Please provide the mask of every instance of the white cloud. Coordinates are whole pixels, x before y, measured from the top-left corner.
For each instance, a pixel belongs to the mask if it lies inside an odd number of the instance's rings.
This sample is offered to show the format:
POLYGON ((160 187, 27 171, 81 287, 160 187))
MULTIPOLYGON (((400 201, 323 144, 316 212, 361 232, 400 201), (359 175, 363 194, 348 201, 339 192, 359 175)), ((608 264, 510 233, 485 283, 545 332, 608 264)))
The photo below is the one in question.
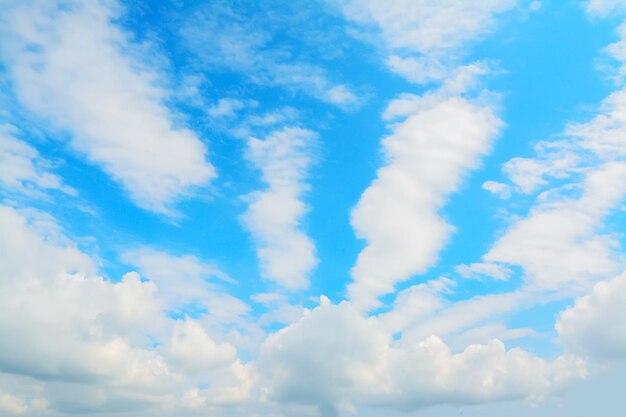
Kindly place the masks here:
POLYGON ((213 167, 205 160, 206 147, 190 130, 178 126, 174 116, 164 103, 169 91, 159 86, 156 74, 141 63, 127 34, 113 22, 117 8, 108 8, 101 2, 71 2, 58 5, 53 2, 18 2, 3 13, 1 52, 19 99, 29 109, 51 122, 53 126, 68 131, 72 148, 99 166, 130 193, 130 197, 141 207, 158 212, 173 214, 172 204, 195 187, 204 185, 215 175, 213 167))
MULTIPOLYGON (((437 308, 414 320, 409 321, 410 325, 403 331, 402 338, 406 343, 416 343, 432 335, 437 335, 448 342, 452 342, 475 329, 489 325, 498 324, 498 320, 502 320, 503 314, 523 308, 529 308, 535 304, 545 302, 546 297, 539 294, 526 291, 515 291, 510 293, 478 295, 471 298, 453 303, 441 300, 440 304, 441 308, 437 308)), ((491 336, 503 339, 507 336, 504 331, 491 336)), ((477 340, 465 337, 474 343, 485 341, 480 339, 477 340)))
POLYGON ((358 105, 360 101, 347 85, 331 82, 325 68, 312 63, 310 59, 303 59, 295 52, 283 45, 276 27, 287 29, 291 15, 282 15, 276 10, 264 14, 263 7, 256 8, 252 14, 243 16, 237 8, 224 4, 215 3, 205 5, 193 13, 193 19, 189 19, 184 26, 182 33, 189 49, 205 64, 214 68, 225 69, 243 74, 248 80, 260 85, 281 87, 302 93, 345 109, 349 109, 358 105), (273 25, 273 19, 280 18, 280 23, 273 25))
POLYGON ((385 40, 392 49, 407 49, 415 52, 426 53, 438 50, 448 50, 458 48, 464 44, 486 34, 493 28, 495 15, 512 9, 518 3, 513 0, 491 0, 487 1, 473 0, 462 2, 451 0, 424 0, 412 1, 408 0, 398 1, 391 4, 378 0, 367 1, 342 1, 344 13, 351 19, 363 23, 374 23, 378 25, 385 40))
POLYGON ((176 256, 163 251, 159 251, 149 247, 140 247, 123 253, 121 258, 124 262, 137 268, 143 276, 155 282, 160 289, 162 296, 167 302, 170 307, 181 307, 187 304, 197 302, 202 304, 207 302, 214 290, 211 281, 216 279, 224 282, 233 283, 233 279, 223 272, 213 264, 202 261, 191 255, 176 256))
POLYGON ((454 283, 448 279, 443 278, 436 280, 432 280, 425 283, 414 285, 399 292, 395 298, 391 310, 378 316, 379 321, 383 327, 390 333, 397 333, 403 331, 428 317, 430 317, 445 306, 445 302, 441 298, 442 293, 449 292, 454 283))
POLYGON ((243 100, 231 98, 223 98, 219 99, 217 103, 208 109, 208 113, 211 117, 218 118, 230 118, 235 117, 237 112, 248 107, 255 107, 259 104, 253 100, 243 100))
POLYGON ((506 267, 502 265, 491 263, 473 263, 468 265, 462 264, 455 267, 455 271, 464 278, 470 278, 474 279, 482 277, 490 277, 497 280, 507 280, 513 272, 506 267))
POLYGON ((512 158, 503 165, 503 171, 516 188, 518 190, 525 194, 529 194, 548 184, 548 179, 569 179, 575 174, 580 171, 579 165, 581 162, 581 157, 577 154, 579 150, 568 141, 543 141, 534 146, 537 156, 533 158, 512 158))
POLYGON ((236 351, 233 346, 225 343, 219 344, 212 340, 199 323, 191 319, 187 319, 177 323, 174 327, 170 342, 165 348, 168 357, 173 365, 180 367, 188 373, 192 374, 210 371, 235 362, 236 358, 236 351))
POLYGON ((467 172, 478 165, 481 157, 488 152, 502 125, 490 107, 481 107, 465 98, 442 98, 426 108, 422 109, 393 127, 393 133, 382 141, 386 161, 385 166, 379 169, 375 180, 365 191, 352 213, 351 222, 358 237, 367 240, 367 246, 359 255, 357 262, 352 271, 354 282, 349 288, 350 299, 365 309, 374 307, 378 304, 377 297, 393 291, 395 284, 425 270, 435 262, 439 251, 445 243, 452 229, 438 214, 450 194, 457 190, 467 172))
POLYGON ((446 80, 456 61, 463 55, 462 48, 469 43, 480 39, 494 29, 496 16, 512 9, 517 5, 517 0, 491 0, 487 1, 475 0, 466 1, 444 0, 407 0, 388 2, 377 0, 358 1, 346 0, 338 0, 344 14, 348 19, 364 26, 373 25, 380 31, 380 35, 390 54, 387 63, 391 70, 402 75, 410 81, 420 84, 446 80))
POLYGON ((537 288, 578 290, 587 288, 592 283, 617 273, 625 265, 618 252, 620 246, 616 236, 602 232, 604 219, 620 207, 626 196, 626 164, 618 158, 624 154, 623 138, 624 126, 616 116, 616 112, 621 112, 621 108, 610 108, 609 114, 601 114, 587 124, 571 125, 567 131, 574 136, 567 147, 556 146, 548 157, 541 154, 537 160, 527 159, 524 166, 539 166, 544 173, 553 170, 549 161, 559 159, 559 155, 563 155, 562 161, 570 172, 579 172, 582 180, 572 181, 565 187, 555 186, 544 180, 531 182, 532 189, 540 184, 548 184, 553 186, 542 193, 526 217, 513 222, 484 257, 485 262, 498 262, 521 266, 528 282, 537 288))
POLYGON ((288 298, 284 294, 276 293, 259 293, 251 296, 251 299, 257 303, 261 304, 269 310, 265 313, 261 314, 258 318, 259 323, 264 324, 280 323, 281 324, 291 324, 300 318, 305 310, 301 305, 293 304, 289 302, 288 298))
MULTIPOLYGON (((458 354, 439 338, 410 332, 407 337, 405 329, 441 317, 456 329, 475 323, 478 316, 487 317, 517 301, 504 294, 492 303, 472 302, 452 312, 456 305, 433 317, 444 306, 438 295, 453 283, 443 279, 412 287, 399 296, 392 314, 364 318, 349 301, 336 305, 321 296, 321 305, 285 328, 270 335, 262 345, 257 360, 243 365, 231 344, 214 340, 200 320, 171 321, 164 316, 157 285, 130 272, 117 284, 94 275, 95 263, 58 234, 58 227, 48 227, 49 238, 42 235, 45 222, 33 227, 26 215, 8 207, 0 207, 0 228, 9 232, 0 236, 0 299, 5 313, 0 317, 0 352, 0 371, 32 377, 44 386, 19 397, 6 388, 7 378, 2 380, 8 406, 41 409, 48 401, 50 409, 65 412, 159 409, 164 411, 209 410, 218 407, 269 401, 281 408, 290 404, 314 407, 325 417, 367 406, 408 409, 446 403, 477 403, 528 398, 537 399, 563 389, 569 382, 584 375, 584 364, 575 357, 563 356, 547 362, 519 349, 506 350, 499 340, 480 345, 462 346, 458 354), (403 330, 401 338, 395 342, 390 335, 403 330), (147 348, 148 342, 157 341, 158 347, 147 348), (32 261, 33 251, 37 252, 37 262, 32 261)), ((457 343, 498 334, 513 338, 524 334, 524 329, 500 329, 492 327, 474 328, 474 334, 460 334, 457 343)), ((281 295, 266 294, 255 297, 260 302, 281 302, 281 295)), ((447 332, 441 322, 432 328, 447 332)))
POLYGON ((28 411, 28 406, 21 399, 14 396, 10 394, 4 393, 0 393, 0 412, 11 414, 21 415, 28 411))
MULTIPOLYGON (((2 380, 3 391, 15 386, 25 393, 24 406, 35 411, 47 400, 51 409, 63 412, 84 412, 122 410, 140 410, 156 407, 170 408, 183 399, 183 393, 197 385, 209 383, 220 393, 222 403, 242 401, 251 386, 250 373, 242 371, 233 346, 224 342, 215 342, 198 322, 193 320, 175 321, 167 318, 163 311, 164 307, 154 282, 142 280, 136 272, 127 273, 120 282, 113 282, 95 274, 96 265, 92 259, 74 247, 66 237, 58 236, 59 226, 47 227, 43 223, 33 224, 29 213, 0 205, 0 228, 7 233, 0 234, 0 302, 4 306, 0 321, 0 375, 13 375, 2 380), (39 386, 25 390, 18 381, 24 377, 39 381, 39 386)), ((16 404, 10 397, 5 397, 9 405, 16 404)))
POLYGON ((586 2, 585 8, 587 12, 590 16, 597 17, 606 17, 613 13, 618 12, 622 12, 626 11, 626 1, 620 0, 590 0, 586 2))
POLYGON ((582 288, 594 281, 615 273, 619 268, 615 250, 618 246, 617 240, 611 235, 598 234, 602 219, 621 196, 617 195, 602 195, 603 191, 622 195, 626 180, 626 167, 617 165, 609 165, 589 179, 584 195, 579 199, 569 199, 541 204, 533 209, 529 216, 513 224, 483 258, 488 262, 500 262, 520 266, 524 269, 525 277, 533 286, 545 289, 582 288))
MULTIPOLYGON (((558 290, 571 296, 586 292, 593 284, 616 274, 626 266, 626 260, 621 252, 620 236, 606 230, 605 221, 621 209, 626 198, 626 122, 626 90, 620 89, 607 97, 600 105, 598 114, 589 121, 568 124, 563 135, 557 139, 541 141, 535 147, 536 156, 531 158, 514 158, 504 164, 503 170, 514 184, 509 189, 538 194, 526 217, 515 218, 483 258, 487 262, 497 262, 521 267, 528 287, 537 291, 558 290)), ((609 6, 609 2, 591 2, 586 6, 603 9, 609 6)))
POLYGON ((626 315, 626 272, 620 276, 610 280, 597 283, 589 294, 577 299, 572 307, 568 308, 561 313, 557 322, 556 327, 561 341, 568 350, 579 354, 588 355, 602 361, 621 359, 626 359, 626 327, 623 322, 626 315))
POLYGON ((15 127, 5 124, 0 124, 0 165, 2 169, 0 173, 0 186, 7 190, 33 195, 43 190, 59 190, 69 194, 75 194, 75 190, 64 185, 60 177, 50 172, 50 162, 43 158, 36 149, 22 140, 17 138, 18 131, 15 127))
POLYGON ((146 343, 146 334, 158 332, 163 324, 158 301, 154 298, 155 286, 148 282, 141 282, 137 274, 129 273, 117 284, 91 274, 94 267, 92 260, 72 246, 60 246, 44 239, 32 230, 25 217, 13 209, 2 206, 0 210, 0 223, 4 232, 0 238, 0 280, 3 314, 0 320, 0 367, 2 371, 55 381, 82 382, 88 384, 102 383, 112 389, 129 389, 129 397, 144 392, 167 390, 170 374, 164 361, 154 352, 131 346, 131 342, 146 343), (132 387, 143 386, 138 391, 132 387))
POLYGON ((394 55, 389 58, 387 64, 392 71, 401 75, 410 81, 420 84, 427 84, 433 82, 440 81, 446 78, 449 74, 449 69, 436 59, 425 57, 421 57, 417 58, 413 57, 404 58, 394 55))
POLYGON ((494 340, 484 345, 471 345, 455 355, 440 338, 432 336, 415 343, 393 343, 374 318, 363 318, 348 301, 335 305, 326 302, 290 326, 268 337, 262 348, 259 360, 259 377, 262 393, 271 401, 315 406, 321 416, 336 416, 342 410, 355 412, 355 407, 364 405, 409 410, 436 404, 451 403, 467 404, 528 398, 538 399, 557 392, 585 374, 584 362, 574 356, 561 356, 552 361, 543 360, 520 349, 506 350, 502 342, 494 340))
POLYGON ((312 142, 315 135, 310 131, 298 128, 285 128, 271 134, 263 140, 252 138, 248 140, 246 157, 260 172, 267 189, 252 193, 249 197, 250 205, 242 217, 243 222, 253 235, 257 248, 257 255, 260 261, 262 277, 276 282, 290 289, 302 289, 308 287, 308 275, 318 262, 313 241, 301 230, 302 218, 308 208, 301 197, 308 188, 306 181, 311 163, 312 142))
POLYGON ((482 188, 488 191, 493 194, 494 194, 503 199, 507 199, 511 197, 511 191, 510 186, 506 184, 493 181, 487 181, 482 184, 482 188))

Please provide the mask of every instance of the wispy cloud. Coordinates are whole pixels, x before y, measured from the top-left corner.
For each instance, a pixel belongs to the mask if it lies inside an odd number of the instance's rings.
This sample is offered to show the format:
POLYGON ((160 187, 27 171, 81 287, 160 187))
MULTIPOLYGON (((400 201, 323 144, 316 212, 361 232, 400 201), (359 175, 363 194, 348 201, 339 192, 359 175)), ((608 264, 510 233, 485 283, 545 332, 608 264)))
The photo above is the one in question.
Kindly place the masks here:
POLYGON ((497 27, 497 16, 514 8, 519 3, 515 0, 468 1, 442 0, 395 1, 391 3, 378 0, 355 1, 347 0, 336 0, 347 18, 359 25, 357 32, 372 31, 377 32, 376 40, 387 53, 387 64, 391 70, 418 84, 424 84, 442 81, 449 77, 465 53, 468 44, 483 38, 497 27))
MULTIPOLYGON (((223 3, 217 2, 195 11, 193 18, 186 21, 182 34, 189 48, 204 64, 214 68, 222 68, 240 73, 248 80, 259 85, 278 86, 311 96, 322 101, 347 109, 355 107, 362 101, 352 89, 346 85, 334 82, 324 67, 313 63, 310 59, 300 58, 297 52, 281 44, 277 28, 269 24, 275 12, 264 15, 244 16, 235 8, 223 3)), ((289 19, 292 15, 286 14, 281 24, 289 19)))
POLYGON ((75 190, 64 184, 59 176, 51 172, 51 163, 41 156, 37 149, 18 138, 19 130, 13 126, 6 124, 0 124, 0 164, 3 168, 0 172, 0 187, 11 192, 16 192, 29 195, 37 195, 46 190, 58 190, 70 194, 76 194, 75 190))

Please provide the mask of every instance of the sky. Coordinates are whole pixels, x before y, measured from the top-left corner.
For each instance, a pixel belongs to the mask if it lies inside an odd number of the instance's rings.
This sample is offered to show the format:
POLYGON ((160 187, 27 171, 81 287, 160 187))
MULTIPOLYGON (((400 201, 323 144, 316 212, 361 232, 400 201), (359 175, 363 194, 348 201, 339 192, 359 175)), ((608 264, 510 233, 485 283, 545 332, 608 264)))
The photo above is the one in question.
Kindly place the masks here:
POLYGON ((622 388, 626 381, 626 1, 429 0, 197 1, 0 0, 0 416, 243 416, 247 417, 500 416, 618 417, 626 406, 622 388))

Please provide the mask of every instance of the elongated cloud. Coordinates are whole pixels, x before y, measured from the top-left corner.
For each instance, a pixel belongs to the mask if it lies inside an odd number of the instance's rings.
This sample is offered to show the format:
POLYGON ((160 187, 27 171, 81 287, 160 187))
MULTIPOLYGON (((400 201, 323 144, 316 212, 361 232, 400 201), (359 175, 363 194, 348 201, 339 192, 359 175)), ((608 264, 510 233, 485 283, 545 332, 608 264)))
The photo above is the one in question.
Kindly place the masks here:
POLYGON ((25 106, 57 127, 70 133, 70 144, 72 148, 100 167, 130 193, 130 198, 142 207, 156 212, 171 213, 173 203, 196 187, 204 185, 215 175, 213 167, 206 161, 206 147, 190 130, 179 126, 173 115, 164 103, 168 95, 167 90, 159 86, 157 74, 148 70, 138 58, 137 48, 130 42, 129 36, 112 21, 116 16, 115 7, 110 8, 99 2, 70 2, 57 5, 53 2, 20 2, 4 11, 0 22, 2 39, 1 46, 2 59, 8 68, 18 97, 25 106))
POLYGON ((588 122, 571 124, 565 130, 566 137, 558 140, 540 142, 537 147, 537 156, 533 158, 515 158, 503 166, 516 187, 511 188, 525 193, 541 191, 527 216, 512 223, 484 257, 487 262, 499 262, 523 267, 527 281, 536 288, 573 290, 579 293, 581 289, 587 289, 595 282, 616 274, 626 266, 619 250, 620 243, 616 236, 603 231, 605 220, 619 210, 626 198, 626 124, 623 117, 626 112, 626 90, 621 89, 611 94, 603 101, 600 112, 588 122), (518 168, 511 170, 511 166, 523 166, 524 177, 529 185, 525 187, 519 180, 518 168), (568 179, 568 188, 564 187, 556 180, 568 179))
POLYGON ((308 287, 308 275, 317 263, 314 244, 301 229, 301 223, 307 207, 302 200, 302 195, 308 188, 306 180, 311 162, 311 144, 315 135, 310 131, 298 128, 286 128, 271 134, 263 140, 253 138, 249 139, 246 156, 262 174, 262 179, 267 189, 250 194, 250 206, 242 218, 245 225, 251 232, 257 246, 257 255, 261 264, 261 273, 264 278, 274 281, 290 289, 302 289, 308 287))
POLYGON ((435 262, 438 251, 442 248, 453 228, 444 221, 438 214, 450 194, 457 190, 466 172, 479 164, 480 158, 488 152, 502 124, 490 107, 481 107, 468 100, 460 98, 448 98, 420 110, 392 129, 393 133, 382 141, 386 163, 377 173, 377 178, 365 191, 352 213, 351 222, 358 237, 367 240, 367 246, 359 255, 357 262, 352 271, 354 282, 348 289, 351 300, 365 309, 378 306, 377 297, 393 291, 395 284, 425 270, 435 262))

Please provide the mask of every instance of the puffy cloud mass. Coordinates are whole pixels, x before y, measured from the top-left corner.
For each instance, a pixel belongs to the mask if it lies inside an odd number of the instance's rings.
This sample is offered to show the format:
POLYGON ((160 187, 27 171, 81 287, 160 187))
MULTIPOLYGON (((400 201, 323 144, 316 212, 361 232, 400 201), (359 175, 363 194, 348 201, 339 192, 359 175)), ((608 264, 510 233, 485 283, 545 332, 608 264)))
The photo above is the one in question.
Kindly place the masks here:
POLYGON ((590 294, 577 299, 574 305, 562 312, 556 325, 559 336, 565 347, 574 352, 591 356, 601 361, 620 359, 626 359, 626 327, 623 322, 626 315, 626 272, 620 276, 608 281, 604 281, 596 284, 590 294))
MULTIPOLYGON (((0 209, 0 227, 10 233, 0 236, 0 296, 4 310, 0 323, 0 376, 11 374, 10 378, 0 378, 3 409, 21 412, 35 412, 42 407, 64 412, 146 409, 206 410, 215 407, 264 403, 269 408, 287 405, 313 407, 323 416, 332 416, 341 411, 369 405, 409 409, 443 403, 471 403, 531 397, 536 398, 556 392, 584 373, 584 364, 574 356, 563 356, 549 362, 519 349, 506 350, 502 342, 496 340, 455 352, 438 337, 426 337, 417 342, 390 337, 398 326, 390 326, 388 318, 365 317, 348 301, 333 305, 323 296, 319 307, 304 312, 300 319, 268 336, 253 361, 245 364, 238 359, 236 349, 230 343, 217 341, 203 325, 204 318, 176 320, 167 317, 163 311, 165 305, 154 282, 142 279, 136 272, 129 273, 116 283, 95 274, 96 265, 92 259, 79 250, 48 220, 39 218, 37 212, 25 213, 3 205, 0 209), (39 387, 24 388, 15 382, 17 377, 36 382, 39 387), (31 249, 38 253, 37 262, 32 262, 31 249)), ((425 299, 440 291, 443 284, 433 283, 423 289, 425 299)))
POLYGON ((316 406, 321 416, 335 416, 342 410, 351 410, 356 405, 385 406, 405 410, 445 403, 474 403, 525 398, 539 398, 563 389, 570 383, 585 374, 584 362, 574 356, 562 356, 552 361, 546 361, 520 349, 506 350, 502 342, 495 340, 483 345, 471 345, 456 354, 438 337, 432 336, 415 343, 393 342, 375 318, 365 318, 348 302, 333 304, 323 299, 321 305, 290 326, 268 337, 261 349, 259 361, 259 374, 262 394, 268 399, 287 403, 316 406))
POLYGON ((191 319, 180 321, 169 319, 163 311, 165 304, 159 297, 157 285, 133 272, 128 273, 117 283, 96 274, 96 262, 77 248, 60 231, 51 218, 38 212, 23 212, 7 206, 0 206, 0 301, 4 307, 0 319, 0 394, 3 409, 15 412, 35 412, 42 407, 64 412, 82 412, 143 409, 181 404, 185 392, 203 384, 213 387, 213 378, 219 378, 220 402, 239 402, 249 393, 249 371, 237 360, 235 347, 227 343, 214 341, 200 323, 191 319), (20 387, 19 378, 25 378, 27 388, 20 387), (17 390, 22 392, 18 398, 8 390, 17 390))

